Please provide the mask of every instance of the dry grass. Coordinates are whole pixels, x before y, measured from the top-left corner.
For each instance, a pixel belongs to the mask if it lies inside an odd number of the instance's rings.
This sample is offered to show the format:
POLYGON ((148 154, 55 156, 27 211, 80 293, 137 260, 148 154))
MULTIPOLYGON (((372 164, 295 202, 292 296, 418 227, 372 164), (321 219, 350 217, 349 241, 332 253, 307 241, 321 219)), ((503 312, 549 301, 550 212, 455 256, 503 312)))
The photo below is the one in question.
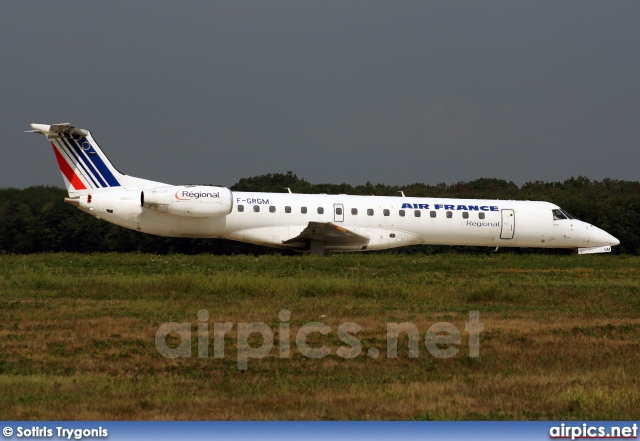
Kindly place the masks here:
MULTIPOLYGON (((88 420, 153 419, 535 419, 636 420, 640 418, 640 258, 609 256, 437 256, 433 257, 362 255, 318 257, 245 257, 113 255, 0 256, 0 410, 6 419, 88 420), (266 358, 249 361, 248 371, 237 370, 237 326, 226 336, 224 359, 213 359, 213 322, 264 322, 275 332, 276 346, 266 358), (155 349, 154 338, 159 325, 172 321, 193 325, 192 358, 166 359, 155 349), (444 321, 454 324, 463 334, 459 354, 449 359, 434 358, 424 346, 424 335, 432 324, 444 321), (400 338, 398 359, 386 358, 386 323, 411 321, 422 334, 418 358, 408 358, 407 337, 400 338), (327 345, 333 354, 321 359, 304 358, 293 343, 298 328, 314 320, 331 326, 329 335, 311 334, 310 346, 327 345), (363 328, 357 335, 364 351, 354 359, 339 358, 334 351, 344 344, 336 335, 339 324, 353 321, 363 328), (463 330, 470 310, 478 310, 483 327, 479 358, 468 358, 468 334, 463 330), (291 310, 292 358, 278 358, 277 346, 280 310, 291 310), (201 308, 210 311, 209 358, 197 359, 197 313, 201 308), (365 355, 371 346, 381 350, 376 360, 365 355)), ((250 339, 255 346, 262 342, 259 337, 250 339)))

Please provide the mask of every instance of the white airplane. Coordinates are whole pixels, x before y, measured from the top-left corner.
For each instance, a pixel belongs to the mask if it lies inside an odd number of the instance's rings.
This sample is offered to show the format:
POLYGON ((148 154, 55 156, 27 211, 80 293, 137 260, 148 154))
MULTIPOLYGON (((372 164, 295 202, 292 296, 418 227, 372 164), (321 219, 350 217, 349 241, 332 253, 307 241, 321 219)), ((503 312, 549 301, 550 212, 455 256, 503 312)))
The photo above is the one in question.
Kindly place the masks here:
POLYGON ((112 165, 87 130, 76 128, 66 123, 50 125, 31 124, 32 132, 44 134, 51 143, 69 194, 66 202, 98 218, 130 229, 161 236, 199 238, 219 238, 319 254, 329 251, 353 251, 378 250, 417 244, 504 247, 568 248, 582 254, 608 252, 620 241, 601 229, 576 219, 554 204, 538 201, 490 200, 433 198, 342 195, 245 192, 233 192, 226 187, 182 185, 178 186, 146 180, 122 174, 112 165))

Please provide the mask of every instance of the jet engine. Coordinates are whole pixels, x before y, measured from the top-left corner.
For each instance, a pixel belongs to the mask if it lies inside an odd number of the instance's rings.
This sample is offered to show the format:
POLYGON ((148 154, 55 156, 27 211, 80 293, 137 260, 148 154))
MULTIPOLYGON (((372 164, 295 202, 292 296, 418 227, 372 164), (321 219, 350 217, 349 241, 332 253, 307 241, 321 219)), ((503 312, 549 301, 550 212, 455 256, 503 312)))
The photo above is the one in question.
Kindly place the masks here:
POLYGON ((233 202, 232 193, 228 188, 211 186, 171 186, 151 189, 142 191, 140 203, 142 207, 163 213, 181 216, 202 218, 211 217, 221 217, 230 214, 233 202))

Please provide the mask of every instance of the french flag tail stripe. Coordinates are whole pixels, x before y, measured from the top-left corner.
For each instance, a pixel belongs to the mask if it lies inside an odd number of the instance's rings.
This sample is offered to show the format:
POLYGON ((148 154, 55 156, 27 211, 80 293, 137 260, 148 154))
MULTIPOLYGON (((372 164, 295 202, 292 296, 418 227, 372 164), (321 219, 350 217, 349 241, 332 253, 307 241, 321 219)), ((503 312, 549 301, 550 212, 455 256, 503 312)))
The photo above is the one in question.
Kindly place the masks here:
POLYGON ((61 171, 65 177, 71 185, 75 190, 85 190, 86 187, 78 176, 73 170, 52 142, 52 146, 58 163, 61 171))
POLYGON ((61 156, 57 160, 61 159, 65 161, 67 165, 76 175, 87 189, 96 188, 97 187, 91 177, 73 155, 60 139, 56 139, 52 141, 52 143, 57 151, 56 154, 61 156))
POLYGON ((72 139, 68 140, 75 145, 77 151, 81 152, 81 154, 85 162, 92 165, 100 174, 104 181, 104 186, 111 187, 120 186, 120 184, 116 178, 106 165, 89 140, 84 136, 79 142, 72 139))
POLYGON ((102 178, 99 174, 97 170, 93 167, 92 163, 86 159, 82 153, 82 149, 75 143, 69 138, 61 138, 62 141, 72 154, 75 160, 87 171, 89 176, 91 176, 97 188, 102 188, 107 186, 106 182, 102 178))
MULTIPOLYGON (((119 182, 102 158, 100 154, 90 154, 93 152, 89 151, 89 158, 96 167, 100 172, 109 185, 113 187, 120 186, 122 185, 119 182)), ((85 137, 80 141, 81 145, 89 145, 95 153, 94 147, 90 141, 85 137)))
POLYGON ((70 165, 74 165, 76 170, 81 177, 84 178, 84 182, 92 188, 101 188, 101 187, 89 172, 87 169, 72 150, 66 143, 63 139, 60 138, 56 140, 58 146, 60 150, 66 157, 70 165))

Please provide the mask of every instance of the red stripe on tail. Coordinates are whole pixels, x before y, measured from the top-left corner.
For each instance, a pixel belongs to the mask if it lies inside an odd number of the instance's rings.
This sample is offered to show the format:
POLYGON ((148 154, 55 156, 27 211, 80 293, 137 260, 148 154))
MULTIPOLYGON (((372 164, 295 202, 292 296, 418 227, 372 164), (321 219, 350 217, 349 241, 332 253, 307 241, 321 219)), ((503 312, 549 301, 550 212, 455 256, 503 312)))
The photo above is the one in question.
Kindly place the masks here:
POLYGON ((87 188, 85 186, 80 179, 71 168, 67 162, 62 156, 58 150, 52 142, 52 146, 54 150, 59 167, 63 174, 66 178, 71 184, 75 190, 83 190, 87 188))

